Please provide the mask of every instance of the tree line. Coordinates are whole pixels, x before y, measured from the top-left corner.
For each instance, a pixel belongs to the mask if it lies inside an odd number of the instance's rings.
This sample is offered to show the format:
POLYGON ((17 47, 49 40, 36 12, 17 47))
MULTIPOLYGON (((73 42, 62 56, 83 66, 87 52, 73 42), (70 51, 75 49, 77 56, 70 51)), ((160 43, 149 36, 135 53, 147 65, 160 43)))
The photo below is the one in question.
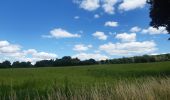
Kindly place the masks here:
POLYGON ((70 56, 66 56, 60 59, 51 60, 47 60, 37 61, 34 65, 29 62, 22 62, 16 61, 12 63, 9 61, 5 61, 1 63, 0 64, 0 68, 29 68, 46 67, 55 67, 74 66, 89 65, 106 64, 120 64, 137 63, 142 63, 157 62, 166 61, 170 61, 170 54, 163 54, 159 55, 148 55, 138 56, 130 57, 126 57, 115 59, 109 59, 105 60, 97 61, 93 59, 85 60, 81 61, 80 59, 76 58, 71 58, 70 56))

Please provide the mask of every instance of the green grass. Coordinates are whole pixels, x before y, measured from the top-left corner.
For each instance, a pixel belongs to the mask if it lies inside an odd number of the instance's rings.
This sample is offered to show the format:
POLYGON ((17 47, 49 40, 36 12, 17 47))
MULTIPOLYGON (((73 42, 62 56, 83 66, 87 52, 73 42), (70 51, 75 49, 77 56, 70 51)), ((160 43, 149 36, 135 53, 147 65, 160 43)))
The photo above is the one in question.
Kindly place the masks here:
MULTIPOLYGON (((167 97, 167 100, 170 99, 169 94, 170 96, 170 89, 166 87, 170 87, 167 83, 170 83, 170 62, 160 62, 158 63, 149 63, 127 64, 101 65, 84 66, 70 67, 61 67, 53 68, 55 67, 47 68, 34 68, 26 69, 22 68, 14 69, 0 69, 0 99, 6 98, 10 99, 9 97, 21 99, 28 97, 28 98, 32 98, 44 96, 43 98, 51 100, 55 100, 55 99, 60 97, 60 100, 63 96, 63 100, 70 98, 76 97, 81 95, 85 98, 82 100, 89 98, 93 100, 98 98, 93 98, 92 92, 97 93, 96 96, 103 95, 108 92, 112 94, 106 94, 105 99, 107 98, 123 99, 127 98, 131 98, 126 95, 133 95, 137 96, 142 92, 146 91, 150 92, 152 98, 155 98, 157 95, 157 93, 164 93, 165 97, 167 97), (85 94, 78 94, 76 93, 84 90, 85 94), (120 94, 124 96, 117 96, 121 90, 123 94, 120 94), (54 93, 59 95, 55 98, 54 97, 54 93), (126 91, 123 91, 124 87, 126 91), (152 88, 149 91, 148 88, 152 88), (54 99, 48 99, 51 97, 54 99), (112 95, 115 93, 116 95, 112 95), (120 97, 125 97, 123 98, 120 97)), ((163 94, 159 94, 158 96, 161 98, 163 94)), ((97 100, 101 100, 105 98, 99 97, 100 98, 97 100)), ((148 97, 146 100, 153 100, 148 97)), ((142 94, 140 95, 146 95, 148 94, 142 94)))

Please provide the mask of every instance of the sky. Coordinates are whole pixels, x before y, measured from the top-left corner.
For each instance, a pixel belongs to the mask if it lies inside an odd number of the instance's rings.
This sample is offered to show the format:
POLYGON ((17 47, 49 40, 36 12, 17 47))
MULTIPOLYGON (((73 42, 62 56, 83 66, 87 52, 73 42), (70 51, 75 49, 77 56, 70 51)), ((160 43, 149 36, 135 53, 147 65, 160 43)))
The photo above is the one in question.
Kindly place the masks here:
POLYGON ((33 63, 40 60, 46 60, 58 58, 62 58, 64 56, 78 57, 79 59, 83 60, 92 58, 97 60, 101 60, 124 57, 135 56, 147 54, 153 55, 156 54, 169 53, 170 49, 170 42, 167 40, 169 36, 164 26, 157 29, 149 26, 151 20, 149 17, 149 6, 146 2, 146 0, 79 0, 0 0, 0 62, 5 60, 16 61, 29 61, 33 63))

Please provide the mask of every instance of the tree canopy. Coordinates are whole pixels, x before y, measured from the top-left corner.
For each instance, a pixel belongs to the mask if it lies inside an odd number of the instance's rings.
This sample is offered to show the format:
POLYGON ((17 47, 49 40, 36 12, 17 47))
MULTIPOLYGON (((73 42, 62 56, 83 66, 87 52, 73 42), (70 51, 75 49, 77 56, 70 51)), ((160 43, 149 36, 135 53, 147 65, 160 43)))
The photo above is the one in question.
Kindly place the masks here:
POLYGON ((150 16, 152 20, 150 23, 150 25, 156 28, 160 27, 161 26, 166 27, 167 30, 170 34, 170 0, 147 0, 150 5, 151 5, 150 12, 150 16))

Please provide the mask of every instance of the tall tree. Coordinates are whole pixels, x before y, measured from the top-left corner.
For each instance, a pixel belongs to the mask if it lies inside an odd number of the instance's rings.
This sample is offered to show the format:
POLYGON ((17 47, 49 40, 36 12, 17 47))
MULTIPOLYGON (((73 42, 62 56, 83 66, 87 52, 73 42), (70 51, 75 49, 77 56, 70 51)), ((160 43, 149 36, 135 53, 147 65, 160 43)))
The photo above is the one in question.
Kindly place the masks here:
POLYGON ((6 61, 8 60, 5 61, 1 63, 0 64, 0 68, 10 68, 11 66, 11 65, 10 61, 6 61))
POLYGON ((17 67, 22 68, 22 67, 25 68, 32 67, 32 66, 31 62, 23 62, 15 61, 17 62, 13 62, 12 67, 15 68, 19 68, 17 67))
MULTIPOLYGON (((150 12, 150 16, 152 20, 150 23, 151 26, 158 28, 159 26, 163 26, 166 27, 167 30, 170 34, 170 0, 147 0, 150 5, 151 5, 150 12)), ((170 41, 170 38, 169 39, 170 41)))

